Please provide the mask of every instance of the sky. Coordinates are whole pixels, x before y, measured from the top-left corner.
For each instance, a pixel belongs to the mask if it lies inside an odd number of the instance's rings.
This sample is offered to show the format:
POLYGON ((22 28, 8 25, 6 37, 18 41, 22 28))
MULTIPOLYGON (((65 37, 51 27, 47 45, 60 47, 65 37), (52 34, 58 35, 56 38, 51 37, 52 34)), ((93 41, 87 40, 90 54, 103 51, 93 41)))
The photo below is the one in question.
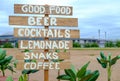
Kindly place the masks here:
MULTIPOLYGON (((100 37, 101 39, 105 39, 105 31, 106 33, 106 39, 115 40, 116 40, 120 39, 120 0, 1 0, 0 3, 1 4, 0 9, 0 35, 7 34, 13 34, 13 29, 14 27, 9 25, 9 16, 13 15, 16 16, 18 15, 14 14, 14 4, 28 4, 43 5, 47 4, 50 5, 67 6, 72 6, 73 8, 73 15, 68 18, 78 18, 78 27, 74 29, 76 29, 80 30, 80 38, 93 38, 98 39, 98 30, 100 30, 100 37)), ((68 26, 67 28, 69 28, 68 26)))

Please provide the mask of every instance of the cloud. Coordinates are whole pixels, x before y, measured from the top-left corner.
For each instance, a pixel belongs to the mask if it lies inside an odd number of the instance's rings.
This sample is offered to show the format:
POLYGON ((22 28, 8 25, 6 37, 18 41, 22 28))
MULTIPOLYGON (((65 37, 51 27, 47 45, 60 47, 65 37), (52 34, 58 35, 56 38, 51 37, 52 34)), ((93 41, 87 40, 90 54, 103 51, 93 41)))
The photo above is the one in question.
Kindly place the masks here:
MULTIPOLYGON (((81 38, 98 38, 98 29, 102 30, 101 31, 101 37, 104 38, 104 32, 107 32, 107 38, 110 39, 120 39, 120 33, 119 35, 120 29, 120 8, 119 3, 120 5, 120 0, 2 0, 0 1, 1 5, 0 10, 0 14, 2 14, 2 16, 0 16, 0 28, 4 28, 5 25, 5 29, 0 30, 0 33, 5 33, 7 29, 9 32, 10 28, 12 30, 14 29, 8 25, 8 16, 11 15, 15 15, 14 12, 14 4, 27 4, 44 5, 46 4, 53 5, 73 6, 73 16, 69 16, 72 18, 76 17, 77 18, 79 19, 79 28, 81 32, 81 38)), ((62 17, 61 15, 60 17, 62 17)))
MULTIPOLYGON (((45 5, 45 4, 52 5, 70 5, 72 2, 77 1, 79 0, 20 0, 19 3, 26 4, 32 4, 45 5)), ((13 1, 16 3, 18 3, 18 1, 13 1)))
POLYGON ((115 1, 109 0, 110 1, 96 0, 98 1, 92 0, 91 0, 87 2, 86 1, 86 0, 82 2, 81 0, 81 4, 80 6, 76 6, 75 11, 76 11, 75 14, 78 14, 74 16, 79 17, 79 28, 81 31, 81 37, 85 38, 86 37, 90 38, 94 37, 97 38, 98 36, 98 29, 101 29, 101 37, 104 38, 104 34, 105 36, 104 32, 107 32, 108 39, 120 39, 120 35, 118 34, 120 31, 120 23, 119 25, 120 17, 120 10, 119 12, 120 7, 119 5, 120 1, 116 1, 116 0, 115 1), (96 2, 92 2, 94 1, 95 1, 96 2))
MULTIPOLYGON (((78 17, 87 18, 101 15, 109 15, 107 14, 115 15, 120 13, 119 9, 120 9, 119 3, 120 3, 120 1, 118 2, 112 1, 111 0, 107 3, 106 4, 107 1, 102 2, 103 1, 101 0, 101 2, 101 3, 97 3, 100 2, 100 1, 98 1, 96 3, 96 1, 92 3, 93 2, 89 3, 86 3, 82 4, 82 3, 78 5, 75 6, 75 12, 74 12, 76 16, 76 13, 78 17)), ((89 0, 92 1, 94 0, 89 0)))

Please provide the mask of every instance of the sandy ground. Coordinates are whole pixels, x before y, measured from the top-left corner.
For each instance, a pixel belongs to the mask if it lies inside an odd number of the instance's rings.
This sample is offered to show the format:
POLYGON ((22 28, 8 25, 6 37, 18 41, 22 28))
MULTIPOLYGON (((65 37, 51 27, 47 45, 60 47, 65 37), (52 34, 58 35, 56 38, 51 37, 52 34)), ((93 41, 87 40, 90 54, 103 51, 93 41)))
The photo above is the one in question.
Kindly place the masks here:
MULTIPOLYGON (((109 52, 110 54, 111 52, 113 57, 120 54, 120 49, 115 49, 117 50, 113 49, 115 50, 70 50, 71 57, 70 61, 71 61, 74 66, 75 64, 76 69, 80 68, 80 67, 89 61, 91 62, 88 68, 89 69, 93 71, 95 70, 99 70, 100 71, 100 75, 97 81, 107 81, 107 73, 105 68, 104 70, 98 62, 97 63, 96 57, 98 57, 100 52, 101 51, 105 52, 106 56, 109 52)), ((112 68, 112 80, 110 81, 120 81, 120 73, 119 75, 120 71, 120 59, 112 68)), ((44 71, 42 70, 34 74, 30 74, 30 80, 33 81, 44 81, 44 71)), ((49 81, 59 81, 56 79, 57 75, 57 70, 49 70, 49 81)), ((12 55, 14 56, 18 53, 18 49, 10 50, 12 49, 7 49, 7 53, 8 55, 12 55)), ((6 71, 6 75, 8 76, 11 75, 15 78, 19 77, 21 72, 20 71, 16 71, 18 72, 13 74, 13 75, 8 71, 6 71)), ((61 69, 61 74, 63 74, 64 73, 61 69)))

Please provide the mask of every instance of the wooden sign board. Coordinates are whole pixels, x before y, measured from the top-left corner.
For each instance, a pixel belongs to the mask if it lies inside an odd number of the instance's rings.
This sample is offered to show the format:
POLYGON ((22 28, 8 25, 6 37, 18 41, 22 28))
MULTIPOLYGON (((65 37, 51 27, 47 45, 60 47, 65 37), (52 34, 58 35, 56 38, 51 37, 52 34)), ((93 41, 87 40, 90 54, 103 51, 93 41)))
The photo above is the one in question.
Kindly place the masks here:
POLYGON ((47 40, 49 41, 41 40, 19 40, 18 43, 19 45, 19 49, 29 49, 36 50, 40 49, 38 50, 43 49, 68 49, 72 48, 72 41, 66 40, 59 41, 53 40, 47 40))
POLYGON ((24 4, 15 4, 14 7, 14 13, 19 14, 40 14, 38 15, 43 14, 56 15, 64 15, 66 16, 69 15, 67 16, 72 15, 73 8, 70 6, 61 6, 47 5, 38 5, 24 4))
POLYGON ((47 60, 56 59, 70 59, 70 52, 59 52, 61 53, 53 52, 46 52, 48 53, 42 52, 24 52, 26 53, 17 54, 16 57, 17 60, 22 60, 33 59, 40 60, 49 59, 47 60))
POLYGON ((36 62, 38 63, 32 62, 28 62, 24 63, 24 61, 18 61, 17 68, 15 69, 19 70, 23 70, 23 69, 27 70, 31 70, 35 69, 40 70, 51 69, 52 70, 57 69, 57 70, 61 69, 61 70, 65 69, 69 69, 71 64, 70 62, 36 62))
POLYGON ((32 28, 14 28, 14 37, 24 38, 22 37, 31 38, 43 38, 47 37, 52 38, 80 38, 80 34, 79 30, 71 30, 65 29, 67 30, 63 29, 46 29, 32 28))
POLYGON ((65 59, 70 59, 70 53, 68 52, 60 53, 54 52, 50 52, 50 50, 55 50, 57 49, 62 50, 66 49, 65 50, 72 48, 72 41, 68 40, 49 40, 49 38, 79 38, 79 30, 70 30, 64 29, 60 30, 56 29, 49 29, 49 26, 59 26, 74 27, 78 27, 78 18, 63 18, 53 17, 49 17, 49 15, 64 15, 68 16, 72 15, 73 8, 69 6, 65 6, 39 5, 21 4, 15 4, 14 7, 14 13, 19 14, 34 14, 43 15, 43 13, 45 17, 35 16, 9 16, 9 23, 10 25, 21 26, 45 26, 45 29, 41 29, 35 28, 36 29, 30 28, 15 28, 14 31, 14 36, 16 37, 25 38, 23 37, 30 38, 43 38, 46 40, 19 40, 18 43, 19 49, 23 50, 24 49, 34 50, 34 51, 30 52, 21 52, 21 53, 16 55, 16 58, 19 60, 17 65, 17 69, 20 70, 33 70, 35 69, 40 70, 44 70, 44 81, 49 81, 48 78, 48 69, 58 69, 56 70, 65 69, 69 69, 71 64, 71 63, 66 61, 62 62, 53 62, 50 60, 55 59, 62 59, 67 60, 65 59), (25 60, 30 60, 33 59, 37 61, 35 62, 25 62, 25 60), (44 50, 44 52, 42 51, 41 52, 35 51, 35 50, 44 50))
POLYGON ((68 26, 73 27, 71 26, 76 27, 78 27, 78 19, 76 18, 58 18, 50 17, 52 18, 46 17, 41 17, 37 16, 39 17, 35 16, 37 17, 31 16, 9 16, 9 24, 12 25, 27 26, 68 26))

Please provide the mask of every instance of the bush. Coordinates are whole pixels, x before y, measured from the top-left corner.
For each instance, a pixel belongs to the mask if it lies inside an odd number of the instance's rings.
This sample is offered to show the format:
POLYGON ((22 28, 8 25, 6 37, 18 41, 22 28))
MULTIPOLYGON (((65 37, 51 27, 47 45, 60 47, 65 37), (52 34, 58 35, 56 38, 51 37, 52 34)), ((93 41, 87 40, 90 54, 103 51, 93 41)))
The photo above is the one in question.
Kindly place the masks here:
POLYGON ((18 43, 19 42, 15 43, 15 47, 18 48, 18 43))
POLYGON ((0 48, 3 48, 3 45, 0 45, 0 48))
POLYGON ((102 52, 100 52, 100 57, 97 58, 98 63, 100 63, 103 68, 106 68, 108 77, 107 76, 108 80, 109 81, 111 81, 112 67, 115 63, 116 65, 116 62, 120 59, 120 55, 116 56, 113 58, 112 57, 110 53, 108 56, 104 56, 106 55, 102 52))
POLYGON ((105 47, 114 47, 115 46, 113 42, 111 41, 105 43, 105 47))
POLYGON ((85 43, 84 46, 86 48, 96 47, 100 47, 99 46, 96 42, 92 43, 85 43))
POLYGON ((77 43, 79 42, 74 42, 73 45, 73 47, 81 47, 81 44, 77 43))
POLYGON ((92 43, 91 46, 92 47, 98 47, 100 46, 96 43, 92 43))
POLYGON ((71 69, 67 69, 63 70, 65 71, 65 74, 60 75, 56 78, 60 80, 64 80, 67 81, 65 80, 70 81, 96 81, 99 76, 99 72, 100 71, 96 70, 92 72, 90 71, 92 70, 87 70, 87 68, 90 62, 88 62, 88 63, 81 67, 81 68, 77 70, 73 67, 75 66, 71 66, 71 69))
POLYGON ((116 47, 120 47, 120 40, 119 40, 117 41, 116 42, 116 47))
POLYGON ((84 46, 86 48, 90 48, 91 47, 90 43, 85 43, 84 46))
POLYGON ((4 48, 13 48, 12 44, 9 42, 8 42, 4 44, 3 47, 4 48))
POLYGON ((0 69, 4 77, 5 75, 5 70, 7 70, 7 69, 11 71, 11 72, 15 72, 14 69, 16 66, 17 61, 15 60, 13 60, 13 56, 7 56, 6 51, 1 49, 0 50, 0 69))

